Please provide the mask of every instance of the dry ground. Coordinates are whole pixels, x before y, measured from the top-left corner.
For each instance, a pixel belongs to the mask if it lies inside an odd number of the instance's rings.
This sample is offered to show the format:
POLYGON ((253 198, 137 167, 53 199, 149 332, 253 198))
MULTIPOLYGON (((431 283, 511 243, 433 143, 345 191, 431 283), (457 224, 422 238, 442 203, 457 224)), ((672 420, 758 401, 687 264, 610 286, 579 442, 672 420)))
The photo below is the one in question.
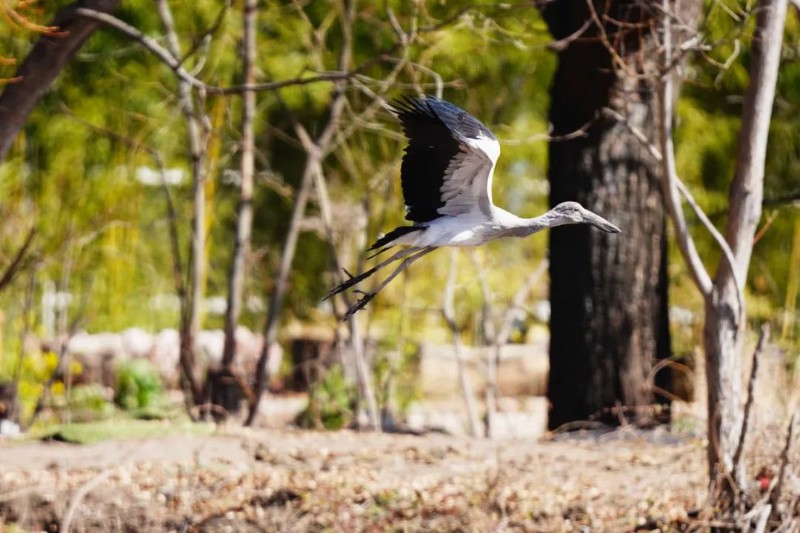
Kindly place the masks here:
POLYGON ((349 432, 324 433, 293 430, 246 430, 229 428, 206 436, 175 436, 132 441, 112 441, 82 446, 60 443, 0 443, 0 530, 61 530, 70 525, 72 531, 512 531, 629 531, 642 524, 677 531, 686 523, 687 512, 705 505, 704 444, 698 439, 677 439, 664 432, 646 433, 624 430, 606 434, 585 434, 536 442, 519 440, 497 442, 439 435, 415 436, 349 432))

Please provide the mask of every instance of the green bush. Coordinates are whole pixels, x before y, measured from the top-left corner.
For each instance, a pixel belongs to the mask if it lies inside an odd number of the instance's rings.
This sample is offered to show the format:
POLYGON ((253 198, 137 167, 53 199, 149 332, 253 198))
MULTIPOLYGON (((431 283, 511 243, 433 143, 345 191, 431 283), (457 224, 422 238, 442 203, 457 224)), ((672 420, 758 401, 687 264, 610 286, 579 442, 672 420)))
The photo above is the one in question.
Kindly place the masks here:
POLYGON ((93 384, 83 385, 73 387, 70 393, 65 407, 70 413, 72 422, 80 422, 97 420, 106 418, 114 413, 114 408, 112 404, 106 400, 103 388, 100 384, 94 383, 93 384))
POLYGON ((121 407, 128 410, 143 409, 155 407, 164 403, 164 389, 157 368, 149 361, 145 359, 131 359, 120 364, 117 370, 117 384, 115 392, 114 402, 121 407))
POLYGON ((346 379, 341 365, 337 365, 327 371, 321 381, 312 385, 309 389, 309 401, 307 407, 296 417, 296 423, 301 427, 307 428, 337 430, 347 426, 352 420, 354 415, 353 406, 356 395, 355 386, 346 379))

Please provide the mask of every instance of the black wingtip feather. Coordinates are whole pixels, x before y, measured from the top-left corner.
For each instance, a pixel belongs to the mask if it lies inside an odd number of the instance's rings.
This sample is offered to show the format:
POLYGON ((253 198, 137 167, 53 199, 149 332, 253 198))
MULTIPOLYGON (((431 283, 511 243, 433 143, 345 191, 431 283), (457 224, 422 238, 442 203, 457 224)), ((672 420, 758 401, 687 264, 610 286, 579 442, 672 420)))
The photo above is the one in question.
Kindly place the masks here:
POLYGON ((431 95, 424 95, 417 97, 405 95, 391 101, 389 106, 403 123, 407 118, 422 117, 431 118, 440 122, 451 132, 469 138, 476 139, 482 137, 496 139, 493 133, 479 120, 461 108, 447 101, 431 95))

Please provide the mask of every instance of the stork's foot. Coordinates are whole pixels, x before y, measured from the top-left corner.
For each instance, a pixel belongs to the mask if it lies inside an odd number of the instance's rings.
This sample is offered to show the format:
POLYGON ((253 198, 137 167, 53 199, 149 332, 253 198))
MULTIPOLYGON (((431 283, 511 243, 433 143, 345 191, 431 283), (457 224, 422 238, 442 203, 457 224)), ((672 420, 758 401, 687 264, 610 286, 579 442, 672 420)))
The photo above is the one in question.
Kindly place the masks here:
POLYGON ((348 278, 344 281, 330 290, 323 298, 324 301, 344 291, 362 281, 366 276, 362 275, 356 276, 352 275, 348 270, 342 269, 348 278))
POLYGON ((378 293, 358 291, 364 295, 348 309, 343 318, 343 320, 347 320, 357 312, 365 307, 378 293))

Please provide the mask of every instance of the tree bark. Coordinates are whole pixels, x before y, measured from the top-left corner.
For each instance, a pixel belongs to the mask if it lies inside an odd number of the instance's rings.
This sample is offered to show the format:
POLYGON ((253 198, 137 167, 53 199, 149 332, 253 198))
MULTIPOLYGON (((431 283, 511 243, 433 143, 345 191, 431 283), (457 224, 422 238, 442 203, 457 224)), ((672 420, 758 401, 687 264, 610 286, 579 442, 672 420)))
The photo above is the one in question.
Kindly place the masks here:
POLYGON ((90 37, 101 26, 100 22, 77 15, 75 11, 79 8, 87 8, 106 13, 113 13, 120 4, 120 0, 82 0, 73 3, 59 11, 50 25, 58 28, 58 34, 43 34, 21 64, 14 77, 23 78, 18 82, 8 85, 0 97, 0 161, 4 160, 17 135, 24 125, 36 104, 55 79, 90 37))
MULTIPOLYGON (((234 249, 229 278, 227 306, 225 318, 225 337, 222 366, 229 370, 235 358, 236 348, 235 332, 241 310, 246 255, 250 245, 250 236, 252 228, 253 212, 252 204, 254 172, 254 132, 253 121, 257 95, 252 91, 248 91, 243 94, 242 111, 242 131, 240 172, 241 176, 240 193, 234 249)), ((257 10, 257 0, 246 0, 244 5, 243 22, 244 31, 243 40, 243 83, 248 86, 255 84, 255 73, 254 69, 256 45, 255 32, 255 22, 257 10)))
POLYGON ((639 5, 613 1, 590 4, 579 0, 547 3, 541 10, 555 39, 570 41, 558 52, 558 66, 551 88, 550 119, 554 136, 567 135, 589 125, 584 136, 549 143, 550 205, 573 199, 615 222, 624 232, 618 237, 583 226, 560 227, 550 232, 551 322, 550 367, 548 394, 552 407, 549 422, 551 429, 572 421, 597 418, 615 425, 624 419, 648 422, 650 413, 636 408, 667 400, 653 397, 653 385, 670 390, 667 372, 657 373, 654 384, 649 376, 655 361, 670 356, 667 289, 666 225, 658 162, 630 132, 631 125, 651 137, 655 131, 656 95, 655 80, 647 75, 656 71, 655 43, 650 32, 658 14, 639 5), (610 108, 627 118, 629 127, 604 117, 602 109, 610 108), (584 28, 579 39, 569 39, 584 28), (632 408, 619 413, 614 407, 632 408))
MULTIPOLYGON (((713 291, 706 300, 706 318, 704 332, 708 394, 708 457, 710 472, 732 473, 734 455, 740 435, 742 423, 741 366, 744 320, 745 314, 739 306, 733 267, 738 280, 746 280, 753 247, 753 239, 761 216, 766 150, 787 9, 787 0, 761 0, 756 7, 756 23, 750 68, 750 82, 745 96, 734 178, 730 186, 729 211, 725 236, 734 255, 734 265, 722 260, 715 275, 713 291)), ((745 474, 743 468, 735 470, 740 478, 735 480, 739 487, 745 487, 745 474)), ((734 487, 727 487, 732 498, 734 487)), ((725 474, 720 479, 730 479, 725 474)))
MULTIPOLYGON (((202 286, 205 272, 206 217, 205 186, 207 176, 206 167, 206 136, 203 130, 202 107, 194 104, 192 85, 184 80, 178 79, 179 103, 187 124, 187 136, 190 165, 193 185, 193 211, 189 282, 188 290, 181 304, 180 355, 180 365, 194 404, 201 404, 203 395, 201 385, 201 381, 196 368, 196 343, 200 325, 200 309, 203 293, 202 286)), ((165 32, 170 53, 176 58, 181 57, 180 44, 175 29, 171 11, 165 0, 158 0, 157 6, 165 32)))

